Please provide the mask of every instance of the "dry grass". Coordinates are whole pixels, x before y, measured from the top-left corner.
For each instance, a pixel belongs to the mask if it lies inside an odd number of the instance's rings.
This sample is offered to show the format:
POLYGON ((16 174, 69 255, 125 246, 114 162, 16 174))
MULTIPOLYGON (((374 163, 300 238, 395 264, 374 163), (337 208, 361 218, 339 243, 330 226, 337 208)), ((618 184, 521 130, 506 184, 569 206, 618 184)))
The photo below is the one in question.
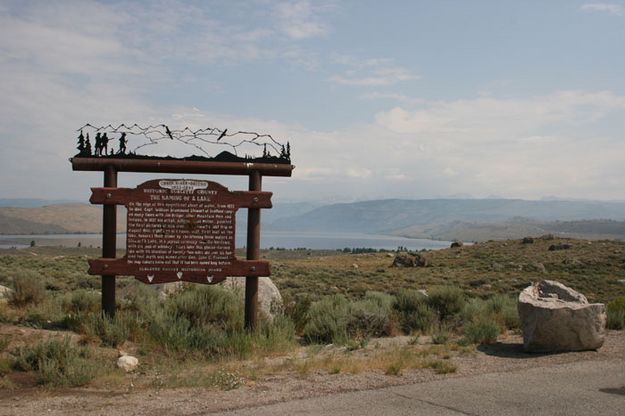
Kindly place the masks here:
MULTIPOLYGON (((535 239, 534 244, 521 244, 520 240, 488 242, 459 249, 434 251, 425 254, 431 266, 423 268, 390 268, 392 258, 386 253, 349 254, 329 251, 263 251, 262 256, 272 261, 273 279, 292 311, 330 293, 343 295, 350 300, 362 299, 367 292, 376 291, 394 295, 403 289, 431 289, 437 286, 456 286, 469 298, 484 298, 497 294, 516 296, 529 282, 544 279, 558 280, 582 292, 592 301, 608 302, 618 296, 625 296, 625 275, 625 243, 616 241, 592 241, 557 239, 535 239), (549 251, 549 245, 562 243, 571 244, 569 250, 549 251)), ((195 354, 163 354, 161 344, 142 344, 142 337, 130 337, 122 347, 136 352, 141 362, 139 375, 127 375, 114 369, 99 375, 90 385, 111 387, 134 384, 137 388, 199 386, 221 389, 235 388, 242 382, 262 379, 270 375, 281 374, 308 377, 313 374, 355 374, 369 372, 399 376, 413 369, 426 369, 442 374, 455 372, 454 357, 474 351, 473 347, 462 347, 453 342, 444 343, 455 336, 442 328, 434 338, 445 344, 425 346, 407 343, 376 348, 377 342, 347 342, 347 347, 325 346, 293 347, 292 343, 283 347, 273 343, 250 345, 245 354, 216 359, 200 352, 195 354)), ((18 308, 0 300, 0 322, 19 324, 19 329, 27 334, 11 337, 0 356, 4 359, 18 345, 31 344, 57 333, 53 331, 34 330, 22 325, 46 326, 46 322, 56 322, 53 315, 72 304, 71 294, 81 290, 99 290, 99 278, 86 275, 86 256, 95 257, 99 255, 98 250, 38 247, 25 250, 0 250, 0 284, 11 285, 15 277, 34 272, 40 274, 48 296, 58 298, 59 303, 44 301, 38 307, 18 308)), ((104 354, 112 367, 117 355, 116 349, 100 347, 100 335, 83 336, 84 343, 104 354)), ((0 376, 0 388, 21 388, 6 374, 0 376)), ((502 326, 510 328, 507 315, 501 312, 495 321, 502 326)), ((133 279, 119 278, 118 289, 128 288, 133 279)), ((276 340, 287 338, 278 334, 267 339, 276 340)), ((68 325, 63 334, 72 334, 68 325)), ((74 334, 74 343, 80 337, 74 334)), ((58 321, 67 325, 72 322, 58 321)))
POLYGON ((455 366, 450 360, 452 356, 468 352, 470 349, 466 347, 460 347, 456 344, 443 345, 419 346, 408 345, 396 346, 389 349, 357 351, 351 351, 343 349, 333 350, 317 354, 302 360, 290 363, 297 373, 304 376, 313 373, 320 373, 336 374, 340 373, 355 374, 372 371, 382 372, 388 375, 401 375, 404 370, 432 368, 438 373, 455 372, 455 366))
POLYGON ((625 278, 625 241, 592 241, 556 238, 552 240, 537 238, 533 244, 522 244, 521 240, 493 241, 453 249, 426 252, 430 267, 418 268, 391 268, 392 259, 384 253, 348 254, 333 252, 300 251, 296 252, 273 251, 262 252, 265 258, 272 260, 273 280, 287 299, 301 299, 303 292, 317 298, 322 294, 335 293, 358 299, 368 291, 378 291, 393 294, 403 288, 417 289, 448 285, 460 287, 468 297, 485 297, 495 294, 516 295, 532 281, 543 279, 557 280, 585 294, 590 301, 607 302, 619 295, 625 295, 625 278), (571 244, 570 250, 548 251, 551 244, 571 244))

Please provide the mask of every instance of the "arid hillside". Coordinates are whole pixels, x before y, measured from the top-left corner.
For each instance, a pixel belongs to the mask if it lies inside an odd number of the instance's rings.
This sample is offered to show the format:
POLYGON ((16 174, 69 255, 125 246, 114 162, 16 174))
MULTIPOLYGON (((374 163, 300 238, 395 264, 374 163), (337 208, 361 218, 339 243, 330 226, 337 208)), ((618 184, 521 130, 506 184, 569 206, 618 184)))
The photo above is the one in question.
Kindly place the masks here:
MULTIPOLYGON (((101 233, 102 221, 102 211, 100 206, 76 203, 51 205, 41 207, 27 208, 0 207, 0 234, 34 234, 57 233, 101 233)), ((126 220, 124 207, 118 209, 118 231, 124 231, 126 220)))

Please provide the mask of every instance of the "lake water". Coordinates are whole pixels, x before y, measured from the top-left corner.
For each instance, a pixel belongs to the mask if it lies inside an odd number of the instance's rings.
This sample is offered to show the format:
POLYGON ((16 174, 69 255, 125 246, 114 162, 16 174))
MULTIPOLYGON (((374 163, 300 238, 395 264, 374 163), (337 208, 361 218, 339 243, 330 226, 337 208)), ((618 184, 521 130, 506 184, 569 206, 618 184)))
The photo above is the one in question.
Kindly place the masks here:
MULTIPOLYGON (((450 242, 422 239, 413 239, 394 236, 354 233, 326 233, 286 231, 262 231, 261 236, 261 248, 277 247, 290 249, 299 248, 321 249, 368 248, 393 250, 402 245, 410 250, 431 249, 438 249, 449 247, 450 242)), ((76 247, 80 241, 83 247, 101 247, 102 234, 50 234, 48 235, 0 235, 0 248, 29 248, 30 242, 34 240, 37 246, 55 246, 76 247)), ((245 244, 245 233, 237 232, 236 246, 242 248, 245 244)), ((118 234, 117 240, 118 248, 125 248, 126 234, 118 234)))

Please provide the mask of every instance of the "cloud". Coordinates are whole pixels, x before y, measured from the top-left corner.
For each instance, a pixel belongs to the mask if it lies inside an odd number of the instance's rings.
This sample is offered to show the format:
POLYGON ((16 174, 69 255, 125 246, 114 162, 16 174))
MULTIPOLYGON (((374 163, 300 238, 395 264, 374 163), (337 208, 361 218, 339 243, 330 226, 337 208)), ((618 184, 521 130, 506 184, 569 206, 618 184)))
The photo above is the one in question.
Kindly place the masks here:
POLYGON ((625 97, 609 92, 562 91, 543 96, 511 99, 482 98, 427 103, 424 109, 412 112, 399 107, 379 113, 376 118, 377 125, 386 131, 385 140, 392 141, 413 158, 411 164, 401 158, 391 158, 403 172, 424 172, 414 166, 427 160, 429 170, 428 176, 444 184, 445 194, 461 192, 484 196, 495 193, 509 197, 534 197, 553 193, 565 196, 605 198, 625 196, 612 182, 609 186, 605 180, 625 173, 625 169, 618 166, 623 160, 625 145, 620 138, 618 124, 609 123, 606 119, 622 117, 625 112, 625 97), (597 133, 597 128, 608 129, 611 133, 597 133))
POLYGON ((321 14, 332 7, 329 5, 324 5, 314 4, 308 1, 287 1, 275 4, 273 13, 278 25, 279 30, 290 38, 295 40, 299 40, 317 37, 322 37, 327 35, 329 31, 328 25, 322 21, 321 14))
POLYGON ((346 68, 339 74, 333 75, 328 79, 332 82, 337 84, 357 86, 386 86, 395 84, 400 82, 419 79, 420 77, 408 69, 396 64, 391 59, 384 59, 374 58, 361 60, 347 55, 338 55, 334 57, 335 63, 346 68))
POLYGON ((376 118, 378 123, 388 129, 401 134, 423 134, 454 135, 462 137, 467 141, 477 140, 482 141, 496 140, 501 138, 508 139, 533 135, 542 128, 559 123, 574 127, 581 124, 594 122, 605 117, 612 111, 625 109, 625 97, 609 92, 598 92, 562 91, 549 95, 518 99, 500 99, 489 97, 480 97, 475 99, 437 102, 430 103, 426 109, 415 111, 407 111, 400 107, 396 107, 388 111, 379 113, 376 118))
POLYGON ((625 9, 622 5, 618 4, 610 3, 590 3, 584 4, 580 7, 581 10, 589 12, 603 12, 618 16, 625 16, 625 9))
POLYGON ((360 95, 360 98, 368 100, 386 100, 397 101, 408 105, 421 104, 425 103, 425 100, 421 98, 416 98, 410 97, 402 94, 392 93, 371 92, 360 95))

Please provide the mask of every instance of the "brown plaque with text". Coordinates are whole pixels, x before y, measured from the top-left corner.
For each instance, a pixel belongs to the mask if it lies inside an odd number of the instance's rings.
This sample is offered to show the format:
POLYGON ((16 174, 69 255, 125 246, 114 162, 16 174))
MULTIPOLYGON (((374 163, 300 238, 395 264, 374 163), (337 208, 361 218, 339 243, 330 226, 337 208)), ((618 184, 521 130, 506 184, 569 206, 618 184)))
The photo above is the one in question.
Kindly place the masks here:
POLYGON ((229 276, 270 276, 269 262, 264 261, 238 260, 235 255, 235 215, 238 208, 271 208, 271 192, 230 191, 225 187, 212 181, 175 179, 150 180, 134 188, 92 188, 91 203, 108 205, 121 204, 127 206, 127 255, 119 259, 101 259, 90 260, 89 274, 131 275, 146 283, 162 283, 178 281, 186 281, 200 283, 217 283, 229 276))

